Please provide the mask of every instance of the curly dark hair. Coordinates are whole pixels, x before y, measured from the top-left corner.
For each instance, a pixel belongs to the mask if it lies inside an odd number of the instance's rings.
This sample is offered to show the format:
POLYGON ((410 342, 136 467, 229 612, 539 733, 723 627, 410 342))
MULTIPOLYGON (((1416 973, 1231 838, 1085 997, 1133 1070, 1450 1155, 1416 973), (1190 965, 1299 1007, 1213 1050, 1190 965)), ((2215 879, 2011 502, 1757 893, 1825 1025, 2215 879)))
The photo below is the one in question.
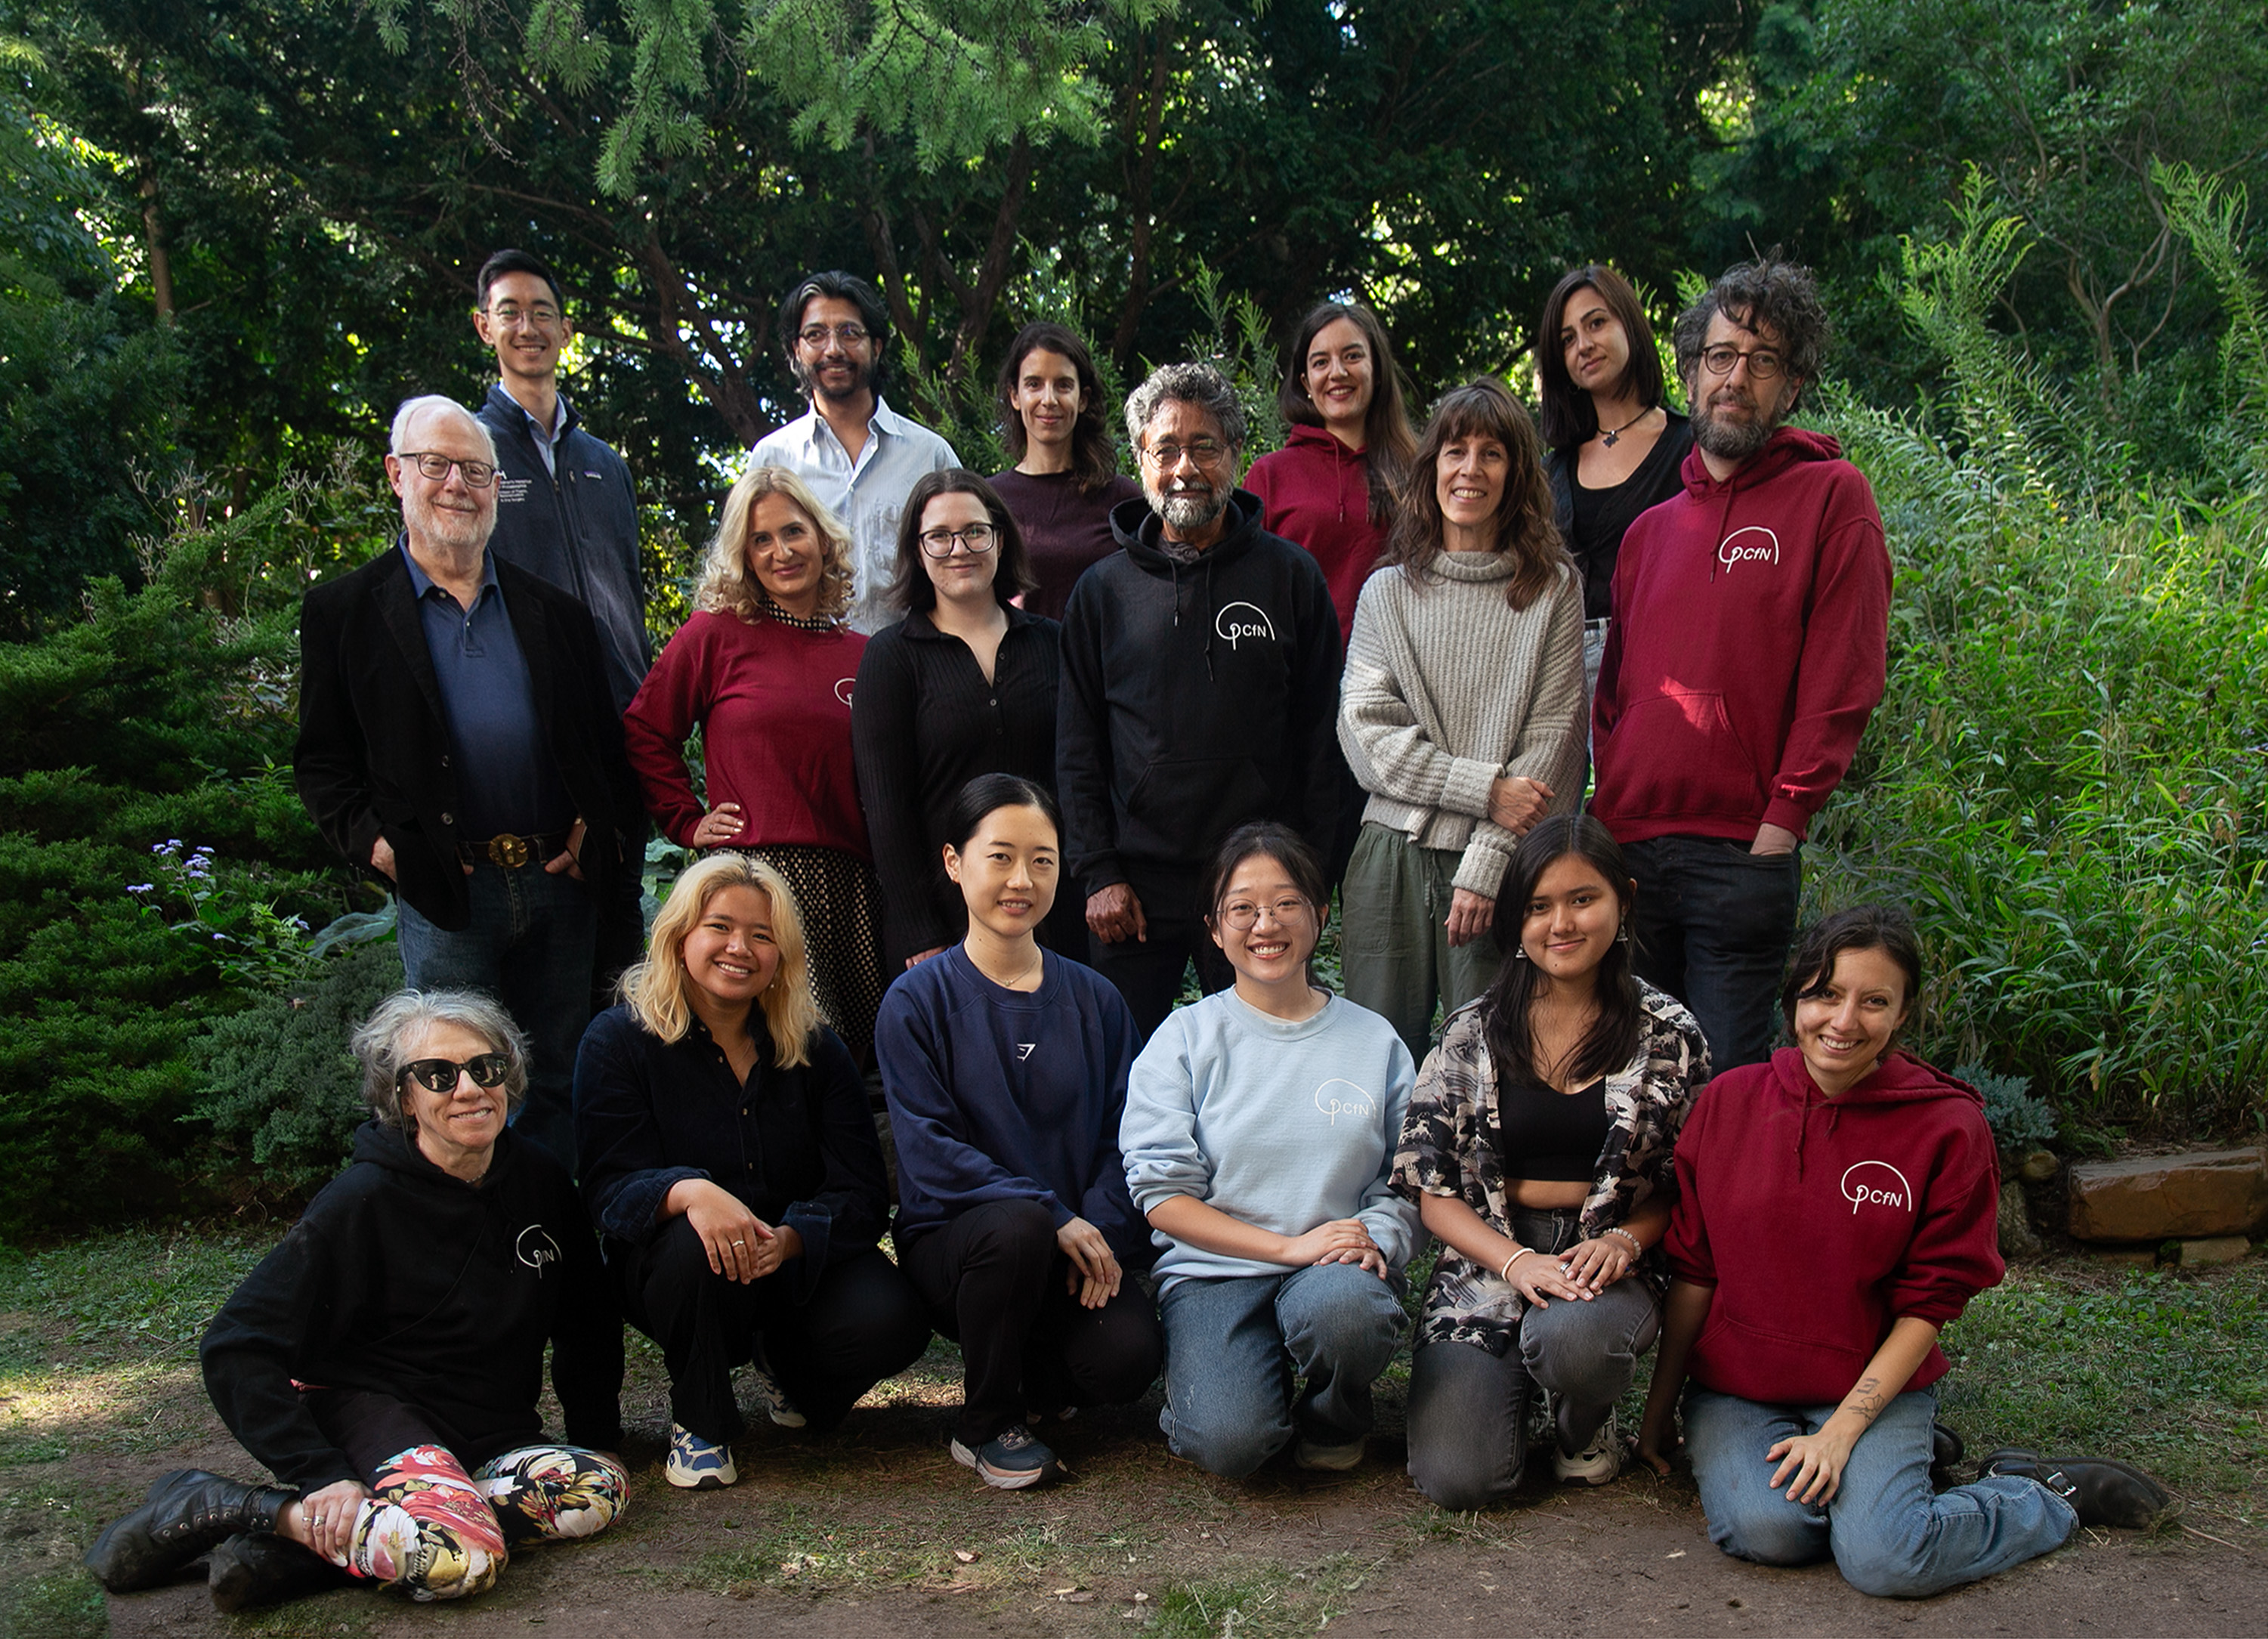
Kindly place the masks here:
POLYGON ((1831 325, 1810 269, 1785 259, 1776 246, 1755 260, 1728 268, 1694 306, 1680 315, 1673 332, 1679 373, 1690 394, 1711 323, 1718 314, 1754 333, 1771 331, 1789 375, 1800 388, 1815 379, 1831 336, 1831 325))

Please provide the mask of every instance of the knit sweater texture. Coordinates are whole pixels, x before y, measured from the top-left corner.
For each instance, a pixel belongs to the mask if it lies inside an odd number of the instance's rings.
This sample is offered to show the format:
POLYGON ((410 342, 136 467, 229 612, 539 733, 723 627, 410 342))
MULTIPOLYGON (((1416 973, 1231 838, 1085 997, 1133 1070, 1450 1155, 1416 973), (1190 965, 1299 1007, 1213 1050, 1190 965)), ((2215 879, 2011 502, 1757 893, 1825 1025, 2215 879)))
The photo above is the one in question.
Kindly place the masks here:
POLYGON ((1572 567, 1564 568, 1525 610, 1511 608, 1505 593, 1517 565, 1508 555, 1443 552, 1416 581, 1398 567, 1373 573, 1360 594, 1343 684, 1338 733, 1349 766, 1369 795, 1363 819, 1401 832, 1420 847, 1462 851, 1453 886, 1493 898, 1520 838, 1486 818, 1491 783, 1503 775, 1530 777, 1551 790, 1550 813, 1572 812, 1581 796, 1586 755, 1582 594, 1572 567))

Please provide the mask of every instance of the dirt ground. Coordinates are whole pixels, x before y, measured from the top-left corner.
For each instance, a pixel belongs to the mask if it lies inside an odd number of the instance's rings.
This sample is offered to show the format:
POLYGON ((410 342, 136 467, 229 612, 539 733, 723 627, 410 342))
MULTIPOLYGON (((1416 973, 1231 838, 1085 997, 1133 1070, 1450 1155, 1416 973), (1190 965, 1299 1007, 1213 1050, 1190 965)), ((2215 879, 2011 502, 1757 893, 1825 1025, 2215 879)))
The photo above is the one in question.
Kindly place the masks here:
MULTIPOLYGON (((723 1493, 674 1493, 660 1480, 657 1420, 624 1451, 637 1480, 631 1509, 600 1539, 523 1553, 491 1595, 462 1605, 419 1607, 396 1596, 350 1588, 248 1620, 219 1617, 199 1580, 108 1602, 114 1635, 543 1634, 552 1639, 637 1639, 684 1634, 806 1635, 836 1639, 1160 1634, 1255 1639, 1322 1631, 1376 1635, 1507 1632, 1529 1639, 1638 1631, 1798 1634, 2257 1635, 2268 1632, 2268 1539, 2211 1515, 2150 1536, 2086 1532, 2060 1552, 1980 1585, 1917 1603, 1873 1600, 1849 1589, 1830 1566, 1772 1571, 1726 1558, 1711 1545, 1689 1480, 1631 1475, 1601 1491, 1532 1485, 1515 1506, 1476 1516, 1447 1516, 1423 1502, 1403 1477, 1398 1406, 1388 1403, 1366 1464, 1348 1476, 1304 1475, 1279 1460, 1250 1484, 1224 1483, 1165 1456, 1153 1404, 1087 1415, 1050 1438, 1074 1471, 1068 1484, 1022 1495, 987 1491, 946 1455, 947 1394, 924 1393, 858 1411, 841 1435, 813 1441, 762 1425, 738 1447, 742 1483, 723 1493)), ((254 1466, 208 1419, 202 1436, 171 1450, 97 1458, 85 1493, 115 1510, 165 1469, 190 1464, 248 1474, 254 1466)))

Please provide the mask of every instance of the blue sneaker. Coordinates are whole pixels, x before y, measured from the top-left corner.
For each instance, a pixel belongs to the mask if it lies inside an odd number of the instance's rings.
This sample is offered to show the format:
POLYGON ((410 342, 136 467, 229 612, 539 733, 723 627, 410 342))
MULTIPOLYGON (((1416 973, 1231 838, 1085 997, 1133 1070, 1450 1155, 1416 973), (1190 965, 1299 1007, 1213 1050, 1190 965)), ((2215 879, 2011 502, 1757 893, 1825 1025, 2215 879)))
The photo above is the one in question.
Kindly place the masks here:
POLYGON ((716 1489, 737 1483, 737 1470, 728 1444, 704 1441, 673 1421, 665 1472, 668 1483, 682 1488, 716 1489))
POLYGON ((987 1485, 1004 1489, 1019 1489, 1061 1477, 1061 1467, 1053 1451, 1021 1425, 1014 1425, 973 1450, 956 1438, 950 1448, 955 1461, 976 1470, 987 1485))

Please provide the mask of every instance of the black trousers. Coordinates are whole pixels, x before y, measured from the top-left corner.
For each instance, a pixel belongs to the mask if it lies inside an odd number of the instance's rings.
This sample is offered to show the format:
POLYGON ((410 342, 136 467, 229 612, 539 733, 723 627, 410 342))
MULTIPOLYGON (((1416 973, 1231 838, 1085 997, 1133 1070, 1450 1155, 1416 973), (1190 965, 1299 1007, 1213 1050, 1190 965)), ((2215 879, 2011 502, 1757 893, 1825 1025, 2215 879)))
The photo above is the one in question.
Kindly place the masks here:
POLYGON ((1182 986, 1187 965, 1194 960, 1202 993, 1210 995, 1230 986, 1235 978, 1233 969, 1200 917, 1160 916, 1145 903, 1146 939, 1106 943, 1090 934, 1088 964, 1111 981, 1132 1012, 1140 1041, 1145 1044, 1173 1008, 1182 986))
POLYGON ((798 1302, 796 1285, 803 1272, 794 1264, 745 1286, 712 1272, 698 1236, 684 1215, 674 1216, 635 1256, 620 1260, 624 1310, 630 1322, 661 1346, 671 1377, 673 1419, 703 1441, 729 1442, 744 1427, 730 1380, 731 1369, 751 1359, 760 1336, 773 1374, 816 1431, 833 1428, 875 1383, 904 1369, 927 1347, 931 1329, 921 1299, 902 1273, 873 1248, 842 1259, 821 1273, 808 1299, 798 1302))
POLYGON ((1052 1213, 1034 1200, 1005 1200, 981 1204, 901 1248, 906 1267, 939 1330, 960 1342, 964 1356, 964 1402, 954 1436, 971 1450, 1026 1420, 1027 1412, 1132 1401, 1145 1392, 1163 1365, 1163 1336, 1154 1305, 1138 1279, 1128 1273, 1117 1295, 1099 1310, 1087 1310, 1069 1289, 1070 1259, 1057 1245, 1052 1213))

